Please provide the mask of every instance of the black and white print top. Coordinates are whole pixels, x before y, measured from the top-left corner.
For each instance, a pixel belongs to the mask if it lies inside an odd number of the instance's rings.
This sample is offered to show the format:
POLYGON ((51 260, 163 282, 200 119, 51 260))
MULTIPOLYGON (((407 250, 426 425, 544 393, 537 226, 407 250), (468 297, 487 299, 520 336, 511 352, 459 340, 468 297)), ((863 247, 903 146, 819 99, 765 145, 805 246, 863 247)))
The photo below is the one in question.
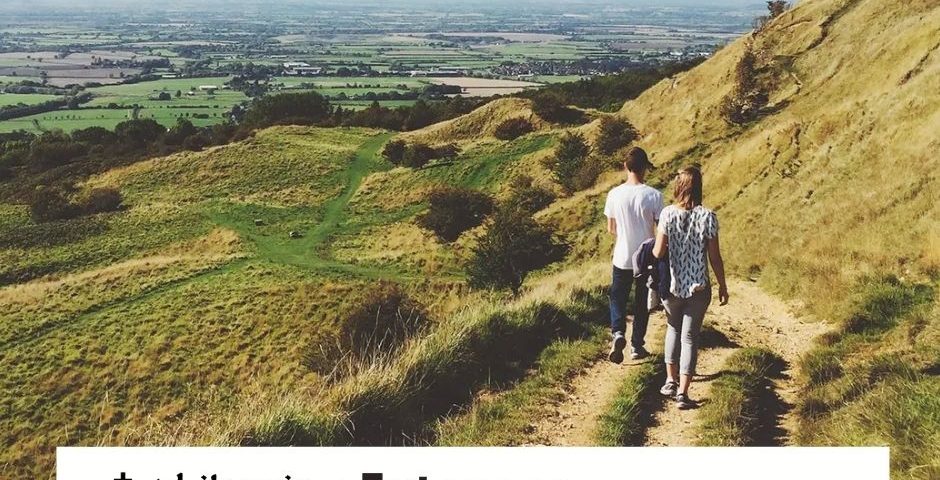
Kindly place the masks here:
POLYGON ((690 298, 694 293, 707 287, 709 282, 709 273, 707 263, 707 240, 717 237, 719 228, 716 213, 699 205, 688 211, 671 204, 662 210, 659 221, 658 230, 667 236, 671 279, 671 293, 680 298, 690 298))

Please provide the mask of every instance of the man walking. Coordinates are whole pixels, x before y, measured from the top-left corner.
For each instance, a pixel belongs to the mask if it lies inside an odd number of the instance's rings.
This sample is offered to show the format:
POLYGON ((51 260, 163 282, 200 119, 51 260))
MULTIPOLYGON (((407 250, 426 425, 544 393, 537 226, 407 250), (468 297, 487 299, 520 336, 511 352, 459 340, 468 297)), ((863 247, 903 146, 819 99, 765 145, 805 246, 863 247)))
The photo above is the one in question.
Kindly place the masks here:
POLYGON ((654 237, 655 226, 663 206, 662 193, 644 184, 646 173, 654 168, 645 151, 637 146, 626 152, 623 164, 627 174, 627 181, 608 192, 605 208, 605 215, 608 220, 608 232, 615 235, 612 282, 609 292, 611 327, 613 337, 609 358, 613 363, 621 363, 624 359, 623 351, 626 347, 625 328, 626 310, 630 291, 635 290, 633 306, 633 329, 631 337, 631 359, 640 359, 650 354, 644 347, 649 314, 647 301, 649 288, 642 281, 634 279, 632 260, 633 253, 647 240, 654 237))

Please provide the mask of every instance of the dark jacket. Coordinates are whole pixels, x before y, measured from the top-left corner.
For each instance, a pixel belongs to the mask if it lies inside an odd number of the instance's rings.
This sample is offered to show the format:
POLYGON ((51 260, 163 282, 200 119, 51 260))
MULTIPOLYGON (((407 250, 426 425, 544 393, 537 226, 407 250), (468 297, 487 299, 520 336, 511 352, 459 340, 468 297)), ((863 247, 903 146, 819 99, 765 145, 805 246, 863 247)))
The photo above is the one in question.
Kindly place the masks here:
POLYGON ((652 277, 652 282, 647 282, 653 290, 657 292, 661 299, 669 298, 672 296, 670 291, 671 283, 671 278, 668 254, 661 259, 657 259, 653 254, 653 248, 655 244, 655 239, 649 239, 642 244, 633 256, 634 277, 639 278, 645 278, 652 277))

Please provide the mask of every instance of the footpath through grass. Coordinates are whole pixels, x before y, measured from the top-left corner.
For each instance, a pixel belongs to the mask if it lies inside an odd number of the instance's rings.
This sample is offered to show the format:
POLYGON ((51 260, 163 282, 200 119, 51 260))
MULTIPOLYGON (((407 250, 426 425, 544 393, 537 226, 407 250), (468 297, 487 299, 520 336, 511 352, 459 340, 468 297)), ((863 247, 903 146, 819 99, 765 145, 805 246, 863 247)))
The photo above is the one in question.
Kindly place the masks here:
POLYGON ((702 406, 699 415, 700 420, 696 427, 699 446, 772 446, 778 436, 776 422, 780 407, 780 402, 772 388, 772 379, 781 373, 784 361, 771 351, 761 348, 745 348, 736 351, 730 356, 723 367, 721 376, 712 385, 709 401, 702 406))
POLYGON ((350 200, 366 176, 379 168, 378 151, 393 134, 383 133, 369 138, 357 151, 340 177, 345 186, 341 194, 319 207, 274 207, 262 205, 222 203, 211 209, 209 215, 213 222, 235 231, 255 246, 259 258, 270 262, 295 266, 303 269, 356 275, 369 278, 400 277, 399 273, 358 265, 347 264, 333 259, 330 248, 332 238, 346 222, 348 216, 347 207, 350 200), (301 238, 290 238, 289 233, 293 231, 300 233, 301 238), (262 225, 255 225, 256 219, 261 221, 262 225))

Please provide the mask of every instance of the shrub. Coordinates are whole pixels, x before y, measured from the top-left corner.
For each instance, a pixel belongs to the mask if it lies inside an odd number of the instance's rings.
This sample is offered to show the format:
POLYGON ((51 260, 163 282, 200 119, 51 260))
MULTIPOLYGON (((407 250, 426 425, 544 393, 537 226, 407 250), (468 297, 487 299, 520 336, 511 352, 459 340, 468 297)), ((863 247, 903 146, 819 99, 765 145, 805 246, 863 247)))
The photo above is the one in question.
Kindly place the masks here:
POLYGON ((526 277, 529 273, 562 259, 567 252, 567 246, 556 240, 552 228, 538 223, 529 215, 518 209, 500 209, 494 216, 493 222, 473 250, 471 261, 467 269, 470 285, 477 288, 510 289, 514 295, 518 293, 526 277))
POLYGON ((751 46, 748 46, 745 51, 735 70, 735 85, 732 91, 723 100, 720 107, 721 114, 728 123, 739 125, 747 123, 756 119, 769 100, 769 94, 759 80, 756 64, 757 58, 751 46))
POLYGON ((391 163, 395 165, 401 165, 407 145, 403 140, 392 140, 385 144, 382 153, 383 157, 391 163))
POLYGON ((492 213, 494 207, 492 199, 488 195, 474 190, 463 188, 446 187, 433 190, 429 196, 430 209, 427 213, 418 218, 418 223, 421 227, 434 232, 437 237, 446 242, 453 242, 464 232, 482 224, 486 217, 492 213))
POLYGON ((568 133, 561 138, 553 156, 546 158, 544 165, 551 170, 556 181, 569 193, 576 191, 574 179, 576 175, 583 166, 590 150, 584 138, 581 134, 573 133, 568 133))
POLYGON ((531 122, 524 118, 519 117, 508 119, 500 123, 496 128, 493 135, 498 139, 506 141, 512 140, 534 131, 534 127, 531 122))
POLYGON ((570 180, 570 188, 574 191, 581 191, 593 187, 597 179, 607 168, 608 164, 596 157, 588 157, 580 166, 570 180))
POLYGON ((77 217, 81 212, 63 194, 56 190, 49 188, 42 188, 33 194, 29 204, 30 215, 33 221, 37 223, 42 223, 51 221, 68 219, 77 217))
POLYGON ((534 180, 528 176, 523 175, 512 179, 510 195, 505 201, 505 208, 516 208, 530 215, 531 215, 545 208, 555 200, 555 195, 551 190, 534 184, 534 180))
POLYGON ((556 92, 548 91, 543 94, 537 95, 533 98, 533 110, 538 116, 547 121, 555 123, 566 124, 574 124, 583 122, 583 113, 566 105, 562 96, 556 92))
POLYGON ((336 361, 343 356, 353 365, 377 356, 386 356, 395 354, 406 341, 422 332, 431 322, 424 306, 412 299, 396 284, 382 281, 371 287, 360 305, 341 323, 335 344, 325 348, 316 347, 307 356, 305 360, 309 367, 322 373, 327 373, 335 369, 336 361))
POLYGON ((426 165, 431 160, 436 158, 437 153, 435 149, 423 143, 416 143, 406 146, 401 163, 402 166, 413 168, 420 168, 426 165))
POLYGON ((600 120, 599 131, 596 146, 599 152, 604 155, 612 155, 619 150, 635 141, 639 135, 634 126, 627 120, 611 116, 605 116, 600 120))
POLYGON ((86 214, 92 214, 117 211, 121 208, 123 200, 122 196, 118 190, 113 188, 96 188, 89 191, 80 201, 78 208, 86 214))
POLYGON ((37 169, 42 170, 46 170, 67 164, 73 160, 85 154, 87 150, 83 144, 72 141, 70 137, 60 132, 49 132, 35 138, 31 143, 29 149, 29 159, 32 166, 37 169))
POLYGON ((191 151, 200 151, 210 144, 210 139, 201 133, 197 133, 186 137, 183 141, 181 145, 183 149, 191 151))
POLYGON ((457 157, 460 153, 460 149, 458 145, 454 143, 450 143, 434 148, 434 158, 439 159, 452 159, 457 157))

